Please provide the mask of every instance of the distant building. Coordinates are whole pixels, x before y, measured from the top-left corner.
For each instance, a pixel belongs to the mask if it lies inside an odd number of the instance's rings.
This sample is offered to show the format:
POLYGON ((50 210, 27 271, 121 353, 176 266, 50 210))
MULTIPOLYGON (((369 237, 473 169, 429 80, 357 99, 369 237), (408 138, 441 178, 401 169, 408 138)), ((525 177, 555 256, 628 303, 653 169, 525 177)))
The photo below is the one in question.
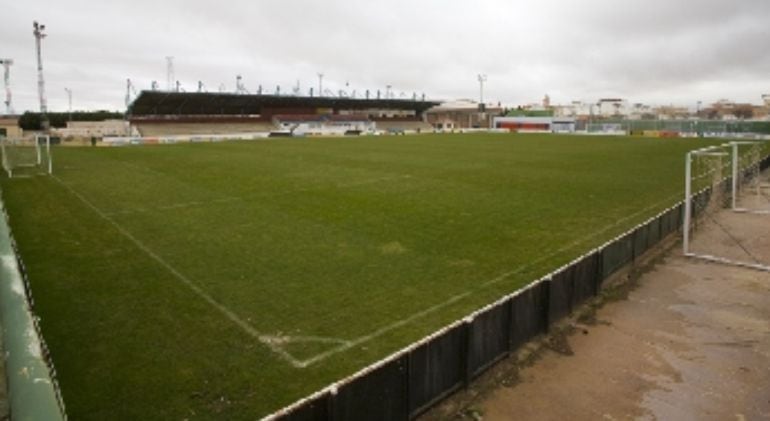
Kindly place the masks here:
POLYGON ((13 137, 20 137, 23 135, 23 131, 19 126, 19 116, 15 115, 0 115, 0 136, 13 137))
POLYGON ((567 105, 558 105, 552 107, 554 111, 554 116, 559 117, 573 117, 571 118, 587 117, 594 113, 593 112, 594 105, 580 101, 573 101, 567 105))
POLYGON ((708 119, 715 120, 733 121, 736 120, 747 120, 755 118, 755 113, 762 114, 762 108, 746 103, 736 103, 727 99, 722 99, 701 111, 701 114, 708 119))
POLYGON ((629 113, 626 117, 630 120, 648 120, 657 119, 658 117, 654 109, 650 106, 645 104, 639 103, 634 103, 630 108, 629 113))
POLYGON ((598 104, 598 114, 603 117, 623 117, 629 115, 628 108, 628 104, 626 100, 618 98, 604 98, 599 100, 598 104))
POLYGON ((494 117, 500 116, 504 112, 500 105, 484 104, 480 105, 478 102, 470 100, 459 100, 455 101, 445 102, 431 108, 425 112, 426 120, 435 130, 449 130, 473 128, 488 128, 492 127, 492 121, 494 117))
POLYGON ((689 109, 685 107, 679 107, 671 105, 669 106, 661 106, 653 109, 655 116, 660 120, 681 120, 690 118, 691 114, 689 109))
POLYGON ((115 136, 136 135, 136 133, 130 133, 130 126, 128 122, 124 120, 106 120, 104 121, 77 121, 67 122, 67 128, 54 129, 54 133, 59 136, 66 138, 89 138, 93 137, 100 138, 107 136, 115 136))

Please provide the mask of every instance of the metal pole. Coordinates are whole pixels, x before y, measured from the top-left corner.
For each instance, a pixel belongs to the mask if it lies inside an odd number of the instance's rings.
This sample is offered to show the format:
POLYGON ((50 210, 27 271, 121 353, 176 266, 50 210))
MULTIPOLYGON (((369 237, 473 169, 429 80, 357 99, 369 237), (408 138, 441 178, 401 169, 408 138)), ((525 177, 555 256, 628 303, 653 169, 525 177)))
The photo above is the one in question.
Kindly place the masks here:
POLYGON ((72 119, 72 90, 68 88, 65 88, 68 98, 68 104, 69 120, 71 123, 72 119))
POLYGON ((37 67, 38 75, 38 88, 40 107, 42 122, 42 129, 46 132, 48 129, 47 104, 45 93, 45 87, 43 73, 41 45, 41 40, 47 36, 43 31, 45 30, 45 25, 39 24, 37 21, 33 22, 34 33, 36 44, 37 67))
POLYGON ((738 175, 738 156, 739 148, 737 143, 733 143, 732 146, 732 193, 731 191, 732 200, 731 202, 733 211, 737 208, 737 197, 738 175))
POLYGON ((48 159, 48 175, 52 174, 52 158, 50 146, 50 136, 47 136, 46 146, 48 159))
POLYGON ((35 143, 36 157, 36 165, 40 165, 42 162, 42 156, 40 144, 40 139, 41 137, 36 135, 34 139, 35 143))
POLYGON ((691 153, 687 152, 686 157, 685 186, 685 201, 683 229, 683 253, 685 254, 689 253, 689 232, 691 220, 691 153))

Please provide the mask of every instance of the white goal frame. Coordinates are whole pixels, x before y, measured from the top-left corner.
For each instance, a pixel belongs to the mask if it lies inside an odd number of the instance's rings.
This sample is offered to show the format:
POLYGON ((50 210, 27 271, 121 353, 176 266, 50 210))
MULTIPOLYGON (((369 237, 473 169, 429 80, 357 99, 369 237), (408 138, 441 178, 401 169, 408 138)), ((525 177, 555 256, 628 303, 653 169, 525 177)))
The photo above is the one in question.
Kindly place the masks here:
MULTIPOLYGON (((693 178, 692 169, 693 157, 697 155, 706 156, 726 156, 729 152, 730 158, 730 202, 729 211, 740 213, 764 215, 770 215, 770 211, 741 208, 737 206, 740 177, 739 158, 739 147, 747 145, 767 145, 768 141, 734 141, 725 144, 707 147, 691 151, 686 154, 685 167, 685 199, 683 227, 683 254, 688 257, 724 264, 770 272, 770 265, 748 262, 712 255, 693 252, 690 247, 690 233, 693 223, 692 205, 695 198, 693 191, 693 178)), ((758 165, 768 156, 760 155, 758 165)), ((711 189, 719 188, 719 185, 711 185, 711 189)), ((695 193, 705 193, 705 189, 695 193)), ((723 178, 722 183, 728 180, 723 178)))
POLYGON ((8 142, 14 140, 7 137, 0 137, 0 151, 2 154, 2 167, 6 172, 9 178, 13 178, 15 169, 20 168, 24 168, 39 167, 44 170, 43 174, 51 175, 53 168, 51 149, 51 140, 50 135, 40 134, 35 134, 32 140, 35 150, 35 162, 18 164, 9 161, 7 148, 9 148, 8 142), (46 163, 43 159, 45 153, 46 163))

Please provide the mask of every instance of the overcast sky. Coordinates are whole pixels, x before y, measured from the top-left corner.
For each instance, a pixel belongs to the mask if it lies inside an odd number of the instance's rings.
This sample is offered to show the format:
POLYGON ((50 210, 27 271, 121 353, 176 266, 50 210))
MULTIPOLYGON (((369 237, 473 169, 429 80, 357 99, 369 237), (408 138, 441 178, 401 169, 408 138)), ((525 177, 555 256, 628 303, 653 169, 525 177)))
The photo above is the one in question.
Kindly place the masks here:
POLYGON ((30 0, 4 2, 0 30, 0 57, 15 59, 11 80, 16 111, 38 109, 32 22, 36 19, 47 26, 43 49, 49 109, 64 111, 67 107, 65 87, 72 88, 74 109, 124 109, 125 80, 130 77, 140 89, 149 89, 153 79, 166 86, 166 56, 174 56, 175 74, 185 90, 194 91, 200 79, 213 92, 222 84, 234 91, 236 75, 242 74, 247 89, 254 92, 260 83, 271 93, 278 84, 285 93, 299 81, 303 92, 318 84, 317 72, 324 72, 324 87, 336 90, 350 84, 349 90, 382 89, 391 84, 396 94, 418 92, 437 99, 479 98, 477 74, 488 74, 485 99, 511 105, 539 102, 548 93, 554 103, 614 97, 652 104, 675 104, 692 107, 700 100, 705 104, 723 98, 759 104, 762 93, 770 93, 770 0, 549 0, 545 1, 491 0, 477 2, 453 0, 419 0, 341 1, 281 0, 223 1, 179 0, 147 1, 30 0))

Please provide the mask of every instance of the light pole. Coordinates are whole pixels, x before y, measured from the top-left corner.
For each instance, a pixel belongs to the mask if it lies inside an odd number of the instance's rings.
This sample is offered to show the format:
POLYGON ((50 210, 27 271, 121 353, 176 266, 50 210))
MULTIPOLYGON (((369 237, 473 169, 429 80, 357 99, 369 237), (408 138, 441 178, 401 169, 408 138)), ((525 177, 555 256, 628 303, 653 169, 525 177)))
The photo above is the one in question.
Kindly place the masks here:
POLYGON ((174 62, 173 64, 174 56, 166 56, 167 74, 167 91, 173 91, 174 87, 175 77, 174 62))
POLYGON ((45 25, 41 24, 34 20, 33 25, 34 30, 33 33, 35 37, 36 43, 37 68, 38 74, 38 90, 41 115, 41 124, 44 131, 48 131, 47 103, 45 95, 45 87, 43 73, 41 41, 48 35, 44 33, 45 25))
POLYGON ((68 98, 68 105, 69 121, 72 122, 72 90, 69 88, 64 87, 64 89, 67 94, 68 98))
POLYGON ((484 104, 484 83, 488 80, 488 76, 484 74, 480 74, 478 75, 478 79, 480 86, 480 99, 479 104, 484 104))
POLYGON ((318 75, 319 83, 318 96, 321 97, 323 96, 323 80, 324 74, 319 72, 317 75, 318 75))

